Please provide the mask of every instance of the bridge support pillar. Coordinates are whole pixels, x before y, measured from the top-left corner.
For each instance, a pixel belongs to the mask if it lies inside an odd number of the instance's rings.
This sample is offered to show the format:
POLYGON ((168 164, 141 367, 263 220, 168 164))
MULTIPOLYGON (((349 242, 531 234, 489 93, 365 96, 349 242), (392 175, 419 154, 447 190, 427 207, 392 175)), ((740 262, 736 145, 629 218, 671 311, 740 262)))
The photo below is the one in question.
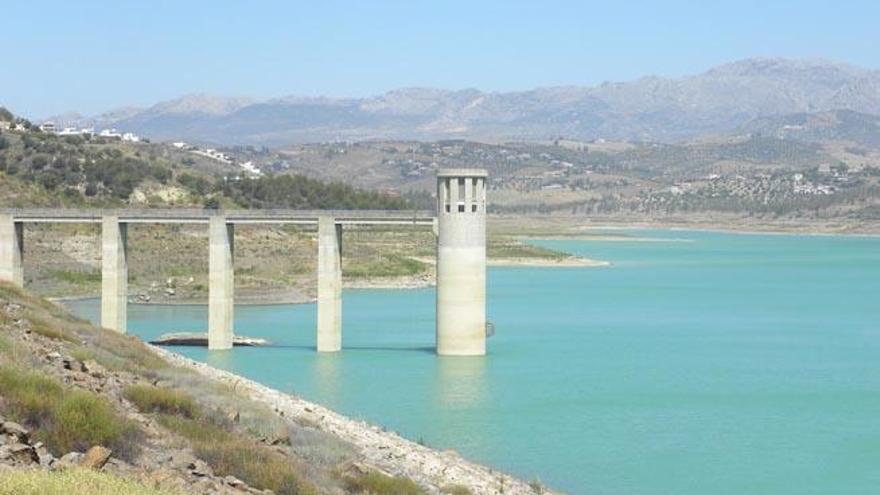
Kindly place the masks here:
POLYGON ((24 285, 22 264, 24 232, 22 222, 16 222, 11 214, 0 214, 0 280, 11 282, 20 287, 24 285))
POLYGON ((436 315, 436 350, 438 355, 465 356, 477 356, 486 354, 486 171, 475 169, 438 170, 438 211, 436 315))
POLYGON ((115 216, 107 216, 102 218, 102 286, 101 309, 101 323, 102 327, 125 333, 127 324, 127 280, 128 276, 127 257, 127 224, 119 222, 119 218, 115 216))
POLYGON ((318 217, 318 251, 317 284, 318 288, 317 307, 317 352, 335 352, 341 350, 342 338, 341 328, 342 288, 342 269, 341 265, 342 247, 342 224, 336 224, 334 217, 318 217))
POLYGON ((213 350, 224 350, 231 349, 233 345, 234 287, 234 228, 233 224, 228 224, 225 216, 216 215, 210 217, 209 224, 209 308, 208 349, 213 350))

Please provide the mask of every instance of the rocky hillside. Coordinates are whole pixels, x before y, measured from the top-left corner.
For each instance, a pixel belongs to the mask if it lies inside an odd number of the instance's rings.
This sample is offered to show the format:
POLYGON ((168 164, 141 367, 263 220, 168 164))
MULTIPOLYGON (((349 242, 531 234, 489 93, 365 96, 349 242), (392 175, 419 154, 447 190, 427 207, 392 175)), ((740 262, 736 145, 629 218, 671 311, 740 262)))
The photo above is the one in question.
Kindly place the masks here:
POLYGON ((398 89, 376 97, 343 99, 287 97, 265 101, 192 95, 139 110, 118 111, 91 118, 59 118, 68 121, 88 122, 137 132, 158 139, 181 139, 220 144, 256 144, 273 146, 331 140, 412 139, 546 139, 559 136, 577 139, 604 139, 669 142, 732 131, 756 118, 837 110, 847 110, 880 115, 880 73, 830 61, 758 58, 736 61, 693 76, 673 79, 649 76, 630 82, 606 83, 592 87, 573 86, 541 88, 528 91, 501 93, 468 89, 455 91, 426 88, 398 89))
POLYGON ((801 113, 759 118, 748 123, 741 128, 739 132, 756 134, 806 142, 846 141, 862 147, 876 149, 880 148, 880 115, 874 115, 848 110, 836 110, 816 113, 801 113))
POLYGON ((320 406, 266 388, 252 382, 144 345, 136 338, 93 327, 46 301, 0 282, 0 495, 57 495, 73 493, 169 495, 173 494, 402 495, 531 494, 544 492, 542 488, 468 462, 452 452, 437 452, 372 426, 345 418, 320 406))

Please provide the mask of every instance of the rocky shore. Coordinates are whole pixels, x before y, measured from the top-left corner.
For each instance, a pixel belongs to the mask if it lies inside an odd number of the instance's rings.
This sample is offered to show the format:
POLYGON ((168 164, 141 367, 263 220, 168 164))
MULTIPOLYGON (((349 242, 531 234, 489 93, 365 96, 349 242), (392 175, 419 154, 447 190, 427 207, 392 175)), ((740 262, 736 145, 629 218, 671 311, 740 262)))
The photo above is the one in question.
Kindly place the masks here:
POLYGON ((440 487, 446 482, 468 487, 474 495, 532 495, 552 492, 542 491, 531 484, 484 466, 466 460, 454 451, 437 451, 365 422, 353 420, 324 407, 292 395, 283 393, 242 377, 184 357, 164 349, 156 348, 157 353, 172 364, 190 369, 208 378, 224 383, 250 399, 267 405, 283 417, 315 425, 318 429, 331 433, 355 446, 368 464, 374 465, 390 473, 412 479, 424 486, 440 487))
POLYGON ((306 483, 313 483, 320 490, 301 492, 339 495, 372 493, 345 485, 351 480, 379 476, 397 483, 413 483, 414 490, 400 492, 408 494, 532 495, 549 492, 536 482, 530 483, 467 460, 455 452, 434 450, 362 421, 356 421, 321 406, 124 335, 94 327, 69 315, 61 308, 0 283, 0 379, 30 386, 41 381, 55 383, 54 400, 87 400, 105 404, 116 423, 138 430, 131 443, 80 442, 78 448, 59 450, 56 438, 52 447, 51 425, 37 421, 38 434, 29 431, 26 423, 33 416, 22 411, 22 393, 0 390, 0 469, 0 478, 5 471, 36 470, 49 473, 83 469, 97 471, 150 486, 190 493, 225 495, 274 493, 244 475, 230 475, 229 468, 213 449, 221 439, 211 436, 211 442, 200 445, 168 425, 191 424, 187 428, 216 428, 224 443, 236 438, 236 452, 258 453, 283 465, 297 466, 306 483), (133 398, 132 390, 152 391, 165 412, 148 408, 133 398), (202 411, 200 424, 169 409, 188 402, 202 411), (51 445, 33 440, 38 437, 51 445))

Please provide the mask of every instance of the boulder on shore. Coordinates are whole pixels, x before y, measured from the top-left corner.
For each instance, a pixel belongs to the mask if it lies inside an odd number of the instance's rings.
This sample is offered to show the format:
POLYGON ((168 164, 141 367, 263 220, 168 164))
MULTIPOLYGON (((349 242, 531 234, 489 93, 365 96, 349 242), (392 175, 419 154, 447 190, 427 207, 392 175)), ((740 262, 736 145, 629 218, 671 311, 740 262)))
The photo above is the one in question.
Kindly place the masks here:
MULTIPOLYGON (((158 339, 153 340, 148 343, 163 346, 200 346, 207 347, 208 343, 208 333, 186 332, 180 332, 178 333, 170 333, 161 335, 158 339)), ((267 346, 271 343, 264 339, 236 335, 233 338, 233 346, 267 346)))

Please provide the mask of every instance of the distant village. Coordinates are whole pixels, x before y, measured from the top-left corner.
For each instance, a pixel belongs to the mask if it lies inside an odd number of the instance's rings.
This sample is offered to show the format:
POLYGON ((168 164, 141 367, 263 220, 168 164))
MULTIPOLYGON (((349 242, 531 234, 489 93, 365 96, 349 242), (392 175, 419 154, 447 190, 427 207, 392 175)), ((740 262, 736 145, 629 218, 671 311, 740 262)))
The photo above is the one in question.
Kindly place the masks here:
MULTIPOLYGON (((102 138, 117 139, 124 142, 135 143, 148 143, 150 141, 130 132, 119 132, 116 128, 103 129, 96 133, 94 128, 88 127, 57 127, 54 122, 48 121, 38 125, 41 132, 63 136, 75 136, 90 137, 94 136, 102 138)), ((238 163, 226 153, 212 148, 201 148, 182 141, 177 141, 170 143, 173 148, 207 158, 228 165, 236 165, 245 172, 253 176, 263 175, 262 170, 251 161, 238 163)), ((11 129, 23 131, 27 128, 21 123, 7 123, 6 130, 11 129)))

